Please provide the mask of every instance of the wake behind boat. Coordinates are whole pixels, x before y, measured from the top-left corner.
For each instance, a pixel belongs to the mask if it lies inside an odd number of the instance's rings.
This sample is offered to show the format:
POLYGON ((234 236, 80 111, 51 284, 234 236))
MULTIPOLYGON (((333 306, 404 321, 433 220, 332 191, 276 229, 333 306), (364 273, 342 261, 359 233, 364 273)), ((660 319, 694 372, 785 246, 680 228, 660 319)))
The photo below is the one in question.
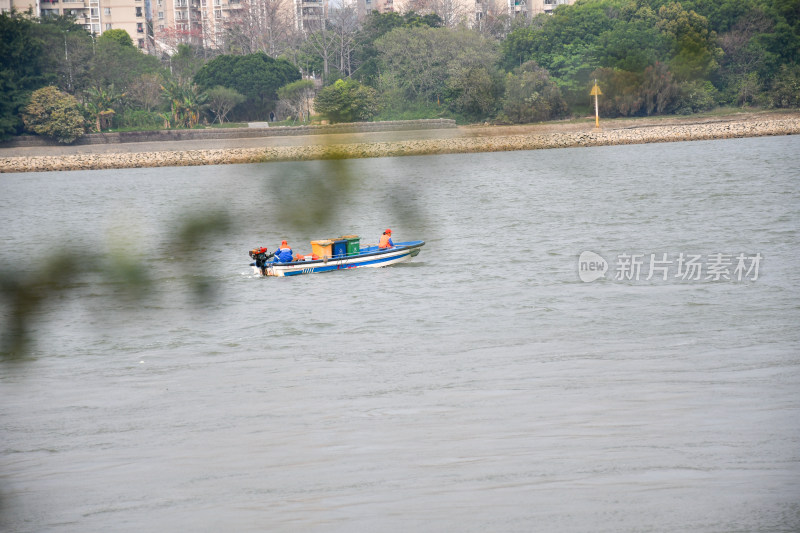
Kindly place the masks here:
POLYGON ((407 261, 419 254, 421 247, 426 243, 422 241, 412 241, 393 243, 390 247, 368 246, 360 248, 358 236, 350 235, 331 240, 311 241, 312 254, 306 255, 299 254, 289 261, 269 260, 274 254, 267 254, 266 248, 258 248, 250 251, 250 256, 257 261, 251 264, 256 274, 268 276, 291 276, 365 267, 383 267, 407 261))

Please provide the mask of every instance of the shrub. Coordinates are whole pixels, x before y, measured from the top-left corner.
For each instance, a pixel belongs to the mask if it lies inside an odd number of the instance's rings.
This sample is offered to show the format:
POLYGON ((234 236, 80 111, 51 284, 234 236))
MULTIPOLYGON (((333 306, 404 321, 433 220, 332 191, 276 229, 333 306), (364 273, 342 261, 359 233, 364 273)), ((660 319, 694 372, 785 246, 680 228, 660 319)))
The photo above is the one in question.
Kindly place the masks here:
POLYGON ((548 120, 562 116, 566 113, 567 107, 559 89, 550 78, 548 72, 533 61, 528 61, 519 67, 512 73, 507 75, 502 117, 514 123, 527 123, 548 120))
POLYGON ((719 93, 712 83, 708 81, 699 80, 687 83, 681 86, 680 93, 676 107, 676 113, 685 114, 707 111, 715 107, 718 103, 719 97, 719 93))
POLYGON ((62 143, 71 143, 84 134, 84 121, 78 101, 71 95, 61 92, 54 86, 47 86, 33 92, 29 103, 26 107, 22 116, 24 124, 28 130, 39 135, 50 137, 62 143))
POLYGON ((224 123, 226 117, 231 110, 237 105, 245 101, 245 97, 234 89, 221 86, 217 86, 206 91, 208 106, 209 110, 214 114, 215 118, 220 124, 224 123))
POLYGON ((315 111, 325 116, 332 122, 343 122, 366 121, 372 118, 378 112, 378 103, 377 94, 375 90, 354 80, 337 80, 334 84, 320 90, 314 102, 315 111))
POLYGON ((772 105, 779 108, 786 107, 800 107, 800 65, 782 65, 778 74, 773 81, 771 95, 772 105))
POLYGON ((160 113, 141 110, 127 110, 116 117, 117 125, 119 129, 134 130, 154 130, 161 129, 164 123, 164 119, 160 113))

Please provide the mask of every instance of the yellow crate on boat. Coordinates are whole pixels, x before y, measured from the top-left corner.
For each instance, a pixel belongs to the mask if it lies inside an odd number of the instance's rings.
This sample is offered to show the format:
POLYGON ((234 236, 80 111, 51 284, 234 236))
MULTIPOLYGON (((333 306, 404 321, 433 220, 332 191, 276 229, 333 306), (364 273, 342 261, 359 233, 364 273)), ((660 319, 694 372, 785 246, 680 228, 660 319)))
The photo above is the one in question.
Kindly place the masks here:
POLYGON ((316 241, 311 241, 312 250, 312 254, 316 254, 321 260, 324 257, 332 258, 332 254, 333 240, 318 240, 316 241))

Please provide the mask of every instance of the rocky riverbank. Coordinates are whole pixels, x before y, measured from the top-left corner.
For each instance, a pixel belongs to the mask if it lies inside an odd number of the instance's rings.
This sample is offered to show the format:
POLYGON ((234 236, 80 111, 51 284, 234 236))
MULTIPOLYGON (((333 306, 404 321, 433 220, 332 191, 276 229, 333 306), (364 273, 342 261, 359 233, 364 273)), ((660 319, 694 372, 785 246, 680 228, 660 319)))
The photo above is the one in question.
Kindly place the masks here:
POLYGON ((43 155, 16 157, 3 157, 0 153, 0 172, 22 172, 209 165, 350 158, 384 157, 457 153, 504 151, 685 141, 800 134, 800 112, 778 115, 755 115, 740 119, 728 119, 695 123, 643 123, 634 121, 620 122, 598 129, 581 124, 574 131, 544 126, 520 127, 489 127, 463 128, 461 135, 456 137, 393 141, 338 143, 290 146, 169 151, 169 143, 163 143, 166 149, 162 151, 75 154, 54 156, 43 155))

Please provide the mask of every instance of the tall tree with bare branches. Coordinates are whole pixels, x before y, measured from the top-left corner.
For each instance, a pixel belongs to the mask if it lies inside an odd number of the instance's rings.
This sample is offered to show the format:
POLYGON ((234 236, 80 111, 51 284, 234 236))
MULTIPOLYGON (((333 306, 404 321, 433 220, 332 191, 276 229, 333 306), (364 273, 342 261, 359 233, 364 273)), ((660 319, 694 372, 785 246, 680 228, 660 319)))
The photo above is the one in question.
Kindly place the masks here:
POLYGON ((227 43, 230 53, 235 51, 246 55, 261 51, 272 57, 278 58, 288 45, 293 26, 291 0, 244 0, 227 31, 227 43))
POLYGON ((306 43, 315 54, 322 60, 323 66, 323 82, 327 81, 329 77, 330 67, 331 60, 335 60, 339 47, 339 35, 328 21, 323 10, 320 10, 312 16, 307 17, 303 22, 303 33, 306 38, 306 43))
POLYGON ((356 43, 356 36, 360 26, 358 19, 357 7, 354 5, 347 5, 341 7, 331 8, 329 12, 329 22, 331 26, 331 30, 335 32, 337 37, 338 53, 337 61, 339 71, 345 76, 349 77, 356 67, 353 63, 356 43))

